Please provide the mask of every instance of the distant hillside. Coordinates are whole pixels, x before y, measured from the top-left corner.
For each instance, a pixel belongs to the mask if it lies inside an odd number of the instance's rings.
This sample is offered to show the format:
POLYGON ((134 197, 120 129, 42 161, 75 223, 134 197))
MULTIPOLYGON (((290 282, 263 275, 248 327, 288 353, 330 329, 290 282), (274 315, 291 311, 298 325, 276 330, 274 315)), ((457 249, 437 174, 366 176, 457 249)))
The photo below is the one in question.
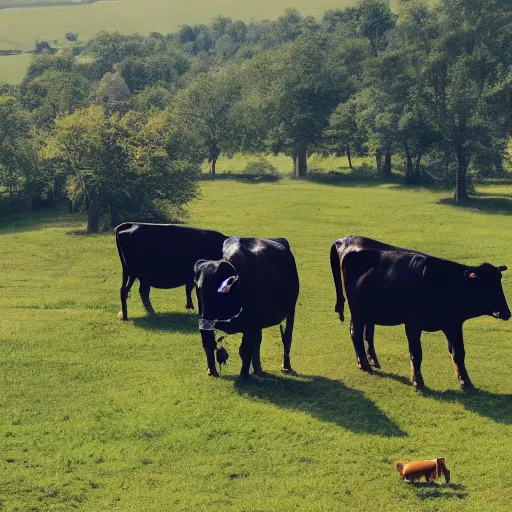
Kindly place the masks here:
POLYGON ((88 4, 93 3, 99 1, 106 1, 104 0, 0 0, 0 9, 12 8, 35 7, 46 7, 60 5, 65 5, 88 4))

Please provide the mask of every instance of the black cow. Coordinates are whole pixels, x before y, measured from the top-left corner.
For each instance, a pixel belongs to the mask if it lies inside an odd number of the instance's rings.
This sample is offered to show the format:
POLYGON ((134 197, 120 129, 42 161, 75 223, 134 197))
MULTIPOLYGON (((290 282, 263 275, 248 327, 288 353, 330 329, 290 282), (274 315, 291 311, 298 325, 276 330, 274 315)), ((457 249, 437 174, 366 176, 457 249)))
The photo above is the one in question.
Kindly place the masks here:
MULTIPOLYGON (((348 235, 342 239, 336 240, 331 249, 331 267, 333 275, 337 298, 335 310, 339 315, 340 321, 344 322, 344 304, 345 300, 343 295, 340 268, 340 261, 341 255, 353 250, 368 249, 374 249, 388 251, 399 251, 408 252, 416 254, 424 254, 417 251, 398 247, 391 245, 369 238, 360 236, 348 235)), ((368 346, 367 357, 371 365, 376 368, 380 368, 380 364, 375 350, 374 343, 375 325, 366 323, 364 327, 364 337, 368 346)), ((352 337, 354 332, 352 319, 350 325, 350 333, 352 337)))
POLYGON ((218 376, 215 364, 214 352, 216 347, 214 329, 218 329, 228 334, 243 333, 239 354, 242 360, 241 377, 248 378, 251 362, 255 374, 261 374, 260 349, 263 328, 280 324, 286 318, 286 329, 280 327, 284 353, 282 365, 282 372, 291 372, 290 355, 296 303, 299 291, 299 281, 295 261, 288 242, 282 238, 265 239, 232 237, 225 241, 223 247, 223 259, 216 261, 199 260, 195 266, 195 280, 200 312, 199 326, 208 366, 209 375, 218 376))
POLYGON ((186 309, 194 309, 191 294, 194 284, 194 263, 201 258, 216 259, 222 257, 222 244, 227 237, 221 233, 214 231, 167 224, 135 223, 123 223, 115 228, 116 241, 123 272, 122 284, 120 292, 123 320, 127 320, 127 297, 135 279, 139 279, 140 285, 139 290, 143 305, 149 314, 155 314, 149 298, 150 287, 167 289, 186 286, 186 309))
MULTIPOLYGON (((401 249, 373 240, 356 236, 348 236, 335 242, 331 250, 331 265, 337 293, 336 309, 342 321, 344 301, 342 285, 347 296, 351 313, 353 326, 351 333, 359 368, 371 372, 371 368, 364 350, 363 332, 366 325, 394 325, 405 324, 411 360, 412 381, 419 389, 424 387, 421 371, 422 353, 420 336, 422 331, 444 331, 459 383, 465 388, 473 388, 464 363, 465 355, 462 330, 463 321, 484 315, 507 320, 512 316, 501 286, 502 273, 507 267, 496 267, 488 263, 475 267, 464 265, 417 252, 401 249)), ((368 355, 377 358, 373 346, 368 355)))

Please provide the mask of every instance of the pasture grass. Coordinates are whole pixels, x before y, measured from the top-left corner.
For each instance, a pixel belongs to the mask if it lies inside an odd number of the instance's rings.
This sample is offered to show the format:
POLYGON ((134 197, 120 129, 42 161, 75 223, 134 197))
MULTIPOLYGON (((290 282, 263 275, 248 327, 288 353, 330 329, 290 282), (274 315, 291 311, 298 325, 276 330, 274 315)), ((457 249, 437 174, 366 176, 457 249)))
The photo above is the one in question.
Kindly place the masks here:
MULTIPOLYGON (((471 264, 487 261, 511 266, 512 233, 510 226, 512 186, 479 188, 478 204, 460 209, 446 202, 446 195, 394 185, 342 181, 330 184, 285 180, 277 183, 252 185, 232 181, 201 184, 203 197, 192 205, 189 223, 233 234, 288 237, 296 257, 301 283, 291 361, 299 376, 282 376, 279 371, 282 350, 277 327, 265 330, 261 356, 266 375, 244 384, 237 382, 239 336, 229 336, 226 344, 231 356, 219 379, 208 378, 194 312, 185 311, 185 290, 152 290, 152 301, 159 315, 150 319, 143 310, 135 286, 128 304, 131 320, 125 324, 117 319, 121 274, 113 233, 86 236, 82 217, 45 212, 11 217, 0 226, 0 510, 67 511, 71 510, 174 511, 338 511, 343 510, 508 511, 512 502, 512 464, 510 460, 510 437, 512 433, 512 324, 485 317, 467 322, 465 329, 468 370, 478 391, 466 394, 458 389, 443 335, 423 334, 425 382, 430 389, 422 394, 410 386, 407 344, 402 327, 376 328, 376 346, 383 369, 370 376, 357 369, 347 323, 340 324, 333 310, 335 298, 329 264, 329 249, 334 239, 353 232, 471 264), (392 465, 394 460, 431 458, 446 457, 453 484, 404 484, 392 465), (498 197, 509 202, 486 210, 487 203, 498 197)), ((512 273, 504 273, 504 291, 512 302, 512 273)))
MULTIPOLYGON (((11 84, 19 84, 22 80, 31 61, 33 55, 25 53, 13 55, 0 56, 0 82, 3 82, 11 84)), ((1 10, 0 15, 1 17, 1 10)))

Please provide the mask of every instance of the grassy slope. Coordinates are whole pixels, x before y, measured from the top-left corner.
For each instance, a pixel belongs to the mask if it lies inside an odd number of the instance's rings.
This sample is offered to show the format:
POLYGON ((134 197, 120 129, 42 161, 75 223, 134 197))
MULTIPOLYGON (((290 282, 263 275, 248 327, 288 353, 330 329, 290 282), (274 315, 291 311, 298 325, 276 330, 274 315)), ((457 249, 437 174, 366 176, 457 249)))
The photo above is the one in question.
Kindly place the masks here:
MULTIPOLYGON (((120 268, 112 235, 82 236, 83 223, 75 217, 27 216, 0 229, 0 411, 0 510, 120 510, 333 511, 346 510, 509 511, 512 489, 509 441, 512 431, 512 383, 510 376, 512 325, 489 318, 472 320, 465 326, 468 369, 480 392, 468 396, 457 389, 444 338, 438 334, 424 334, 424 378, 432 390, 422 396, 406 383, 410 370, 403 328, 377 328, 377 348, 384 371, 372 377, 357 370, 346 324, 340 325, 332 311, 335 302, 327 250, 334 239, 348 233, 360 233, 469 263, 488 261, 510 265, 512 233, 509 229, 512 195, 511 187, 488 188, 472 208, 463 210, 439 203, 441 195, 383 185, 348 183, 337 186, 285 180, 276 184, 249 185, 233 182, 203 183, 203 199, 193 205, 190 223, 238 234, 288 237, 298 261, 301 285, 292 360, 301 377, 283 377, 278 373, 281 351, 277 327, 265 331, 261 355, 269 375, 244 386, 237 385, 239 336, 228 337, 230 359, 219 380, 208 379, 194 314, 184 311, 184 290, 152 291, 153 303, 161 315, 151 320, 143 312, 135 288, 128 306, 133 321, 125 324, 117 320, 120 268), (445 456, 455 485, 412 486, 402 482, 392 465, 393 460, 445 456)), ((512 273, 504 277, 505 294, 512 300, 512 273)))
POLYGON ((220 14, 243 20, 275 18, 283 13, 284 9, 293 5, 303 13, 319 16, 327 9, 352 4, 352 0, 323 0, 314 4, 305 0, 269 2, 255 2, 248 0, 218 0, 206 3, 201 0, 191 0, 185 3, 176 2, 170 3, 163 0, 117 0, 86 5, 37 8, 9 9, 0 11, 0 47, 27 49, 33 48, 36 39, 62 39, 65 33, 71 30, 79 33, 82 40, 89 38, 101 30, 147 34, 152 31, 157 31, 165 34, 174 30, 181 24, 210 23, 213 17, 220 14))

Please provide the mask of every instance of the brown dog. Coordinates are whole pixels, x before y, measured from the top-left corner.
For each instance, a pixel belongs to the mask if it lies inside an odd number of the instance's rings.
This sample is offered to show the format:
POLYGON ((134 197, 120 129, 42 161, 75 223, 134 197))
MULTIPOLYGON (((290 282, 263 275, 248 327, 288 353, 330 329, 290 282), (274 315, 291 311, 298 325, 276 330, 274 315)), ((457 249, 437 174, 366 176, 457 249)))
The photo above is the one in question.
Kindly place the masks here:
POLYGON ((450 472, 445 465, 445 458, 438 458, 433 460, 411 461, 406 462, 404 461, 395 462, 395 466, 402 477, 403 480, 411 482, 420 481, 423 476, 426 482, 430 482, 438 478, 443 474, 447 485, 450 481, 450 472))

